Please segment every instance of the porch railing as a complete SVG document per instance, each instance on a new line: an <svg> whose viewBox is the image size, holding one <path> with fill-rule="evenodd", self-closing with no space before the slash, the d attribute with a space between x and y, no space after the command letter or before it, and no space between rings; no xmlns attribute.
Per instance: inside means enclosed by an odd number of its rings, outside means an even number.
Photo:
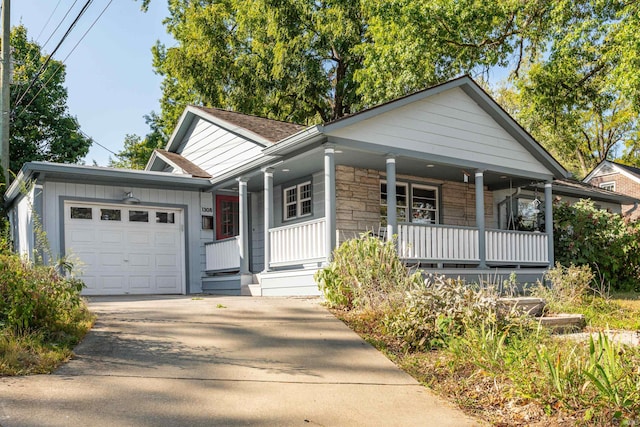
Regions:
<svg viewBox="0 0 640 427"><path fill-rule="evenodd" d="M240 266L240 244L239 237L235 237L219 241L207 243L205 243L206 269L208 271L228 271L239 270Z"/></svg>
<svg viewBox="0 0 640 427"><path fill-rule="evenodd" d="M321 219L274 228L269 230L270 238L270 261L269 265L273 267L291 265L295 265L324 260L326 256L326 220L322 217Z"/></svg>
<svg viewBox="0 0 640 427"><path fill-rule="evenodd" d="M492 263L525 264L546 264L549 262L548 251L548 236L544 233L526 232L506 230L486 230L486 254L487 262Z"/></svg>
<svg viewBox="0 0 640 427"><path fill-rule="evenodd" d="M401 258L436 261L479 262L478 243L478 230L474 228L436 225L398 224L398 236L399 254Z"/></svg>
<svg viewBox="0 0 640 427"><path fill-rule="evenodd" d="M442 262L463 263L470 264L479 262L479 249L478 229L471 227L463 227L426 224L398 224L398 245L400 257L409 260L417 260L438 263ZM548 264L548 236L543 233L537 233L506 230L485 230L486 262L490 264L519 264L541 265Z"/></svg>

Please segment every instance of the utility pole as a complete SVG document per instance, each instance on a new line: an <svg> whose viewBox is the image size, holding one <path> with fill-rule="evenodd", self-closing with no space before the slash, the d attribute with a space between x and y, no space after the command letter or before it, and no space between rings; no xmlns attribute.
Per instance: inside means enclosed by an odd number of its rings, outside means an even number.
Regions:
<svg viewBox="0 0 640 427"><path fill-rule="evenodd" d="M10 102L11 57L10 48L10 0L2 0L2 9L1 13L2 25L1 70L0 83L0 165L3 171L5 184L9 186L9 164L10 164L9 146ZM6 188L2 190L3 194Z"/></svg>

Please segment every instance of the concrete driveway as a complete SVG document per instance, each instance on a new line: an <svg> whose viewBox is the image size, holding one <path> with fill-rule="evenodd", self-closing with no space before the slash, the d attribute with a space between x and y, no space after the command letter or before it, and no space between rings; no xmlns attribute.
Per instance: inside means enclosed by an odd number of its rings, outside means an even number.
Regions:
<svg viewBox="0 0 640 427"><path fill-rule="evenodd" d="M453 426L476 425L474 421L438 398L399 369L335 318L313 298L184 297L145 297L91 298L90 307L100 316L95 327L76 349L76 357L51 375L0 378L0 425L5 427L20 426L299 426L308 425L337 426Z"/></svg>

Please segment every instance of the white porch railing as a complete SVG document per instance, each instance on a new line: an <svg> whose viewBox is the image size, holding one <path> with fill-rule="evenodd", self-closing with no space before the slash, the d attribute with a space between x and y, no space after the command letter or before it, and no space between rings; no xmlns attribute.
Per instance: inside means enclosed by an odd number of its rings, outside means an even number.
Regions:
<svg viewBox="0 0 640 427"><path fill-rule="evenodd" d="M548 236L544 233L540 233L504 230L486 230L486 254L487 262L492 263L527 264L545 264L549 262L548 251Z"/></svg>
<svg viewBox="0 0 640 427"><path fill-rule="evenodd" d="M478 243L478 230L474 228L436 225L414 224L398 224L398 240L399 254L401 258L438 261L479 262Z"/></svg>
<svg viewBox="0 0 640 427"><path fill-rule="evenodd" d="M398 245L400 257L409 260L421 260L435 262L476 263L480 262L479 255L478 229L471 227L461 227L426 224L398 224ZM490 264L528 264L541 265L548 264L548 236L544 233L538 233L504 230L485 230L486 262Z"/></svg>
<svg viewBox="0 0 640 427"><path fill-rule="evenodd" d="M326 220L322 217L321 219L274 228L269 230L270 238L270 267L302 264L302 263L322 261L326 258Z"/></svg>
<svg viewBox="0 0 640 427"><path fill-rule="evenodd" d="M206 266L206 271L226 271L239 270L240 266L240 251L239 247L240 243L239 236L219 241L207 243L205 244Z"/></svg>

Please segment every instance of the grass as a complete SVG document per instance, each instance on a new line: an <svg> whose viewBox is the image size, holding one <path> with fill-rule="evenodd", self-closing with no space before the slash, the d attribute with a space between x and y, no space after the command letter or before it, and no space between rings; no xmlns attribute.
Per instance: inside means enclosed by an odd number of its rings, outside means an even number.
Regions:
<svg viewBox="0 0 640 427"><path fill-rule="evenodd" d="M560 340L541 330L535 330L521 323L505 329L493 328L489 325L467 328L463 336L451 338L443 348L436 350L407 352L398 339L387 334L380 321L381 315L366 311L362 312L334 310L334 314L413 377L439 394L456 404L467 413L494 425L506 426L533 425L573 426L578 425L639 425L640 415L640 349L622 346L610 341L603 334L590 341ZM616 295L612 301L599 298L589 299L582 309L595 330L602 326L637 329L640 312L638 294Z"/></svg>
<svg viewBox="0 0 640 427"><path fill-rule="evenodd" d="M73 354L73 349L82 339L93 325L95 318L86 308L79 311L74 318L70 319L63 329L53 333L42 330L33 330L18 332L15 328L5 327L0 330L0 376L8 376L38 374L45 374L50 373L63 363L69 360Z"/></svg>

